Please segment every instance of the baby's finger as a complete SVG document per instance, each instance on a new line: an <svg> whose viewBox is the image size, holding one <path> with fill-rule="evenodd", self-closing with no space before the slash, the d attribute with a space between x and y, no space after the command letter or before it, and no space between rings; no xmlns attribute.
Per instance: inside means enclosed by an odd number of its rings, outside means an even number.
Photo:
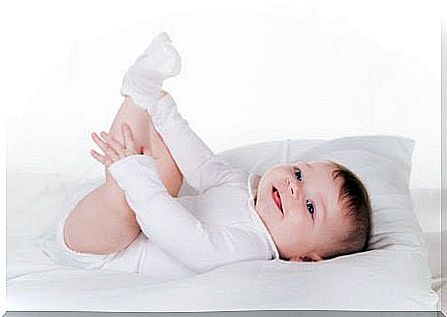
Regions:
<svg viewBox="0 0 447 317"><path fill-rule="evenodd" d="M108 160L106 156L100 154L94 150L92 149L90 152L90 153L94 159L95 159L104 165L107 166Z"/></svg>
<svg viewBox="0 0 447 317"><path fill-rule="evenodd" d="M101 135L104 139L113 149L118 155L120 155L124 154L125 150L121 144L114 138L110 135L103 131L102 133L101 131Z"/></svg>
<svg viewBox="0 0 447 317"><path fill-rule="evenodd" d="M135 153L137 152L136 147L134 142L132 133L130 128L128 124L123 123L122 126L123 136L125 144L126 149L130 150L131 152Z"/></svg>
<svg viewBox="0 0 447 317"><path fill-rule="evenodd" d="M113 159L118 157L118 155L115 151L109 144L105 142L94 132L91 134L93 140L98 146L108 157Z"/></svg>

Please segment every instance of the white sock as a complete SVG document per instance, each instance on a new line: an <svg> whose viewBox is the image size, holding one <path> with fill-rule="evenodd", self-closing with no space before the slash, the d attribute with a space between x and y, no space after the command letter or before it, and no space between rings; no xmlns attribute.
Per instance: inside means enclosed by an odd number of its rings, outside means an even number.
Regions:
<svg viewBox="0 0 447 317"><path fill-rule="evenodd" d="M157 104L163 81L168 78L176 75L180 72L181 66L181 58L177 51L173 46L167 33L164 32L157 35L149 46L142 55L138 57L134 63L125 74L121 89L121 95L131 98L133 102L141 108L149 110Z"/></svg>

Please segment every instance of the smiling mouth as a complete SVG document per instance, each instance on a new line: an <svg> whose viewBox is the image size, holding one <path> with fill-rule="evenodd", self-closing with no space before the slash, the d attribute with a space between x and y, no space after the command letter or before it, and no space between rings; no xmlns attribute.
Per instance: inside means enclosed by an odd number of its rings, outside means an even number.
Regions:
<svg viewBox="0 0 447 317"><path fill-rule="evenodd" d="M280 211L284 214L283 212L281 199L280 196L279 192L273 185L272 190L272 196L275 203Z"/></svg>

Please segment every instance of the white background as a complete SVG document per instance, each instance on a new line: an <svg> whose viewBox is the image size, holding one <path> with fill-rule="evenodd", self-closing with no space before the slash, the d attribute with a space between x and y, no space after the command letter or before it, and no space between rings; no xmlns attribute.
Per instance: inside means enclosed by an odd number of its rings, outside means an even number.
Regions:
<svg viewBox="0 0 447 317"><path fill-rule="evenodd" d="M91 130L107 129L121 100L118 91L123 73L157 31L167 30L184 58L182 75L166 84L178 103L180 110L200 136L216 151L244 144L288 138L324 138L364 134L395 134L410 137L416 140L412 180L412 187L439 188L440 174L440 7L435 2L383 1L242 1L238 0L211 4L207 1L126 1L65 2L51 1L16 1L1 10L2 54L1 60L3 101L4 126L8 126L8 169L15 171L58 172L66 174L87 174L101 170L87 156L91 144L87 137Z"/></svg>

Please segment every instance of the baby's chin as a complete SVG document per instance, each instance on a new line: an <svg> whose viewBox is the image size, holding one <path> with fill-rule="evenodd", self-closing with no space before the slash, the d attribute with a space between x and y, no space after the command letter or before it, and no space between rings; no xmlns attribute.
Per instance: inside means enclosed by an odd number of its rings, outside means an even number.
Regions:
<svg viewBox="0 0 447 317"><path fill-rule="evenodd" d="M275 217L275 214L276 210L270 205L268 201L266 201L262 195L257 197L257 203L256 201L255 209L257 213L267 227L271 224Z"/></svg>

